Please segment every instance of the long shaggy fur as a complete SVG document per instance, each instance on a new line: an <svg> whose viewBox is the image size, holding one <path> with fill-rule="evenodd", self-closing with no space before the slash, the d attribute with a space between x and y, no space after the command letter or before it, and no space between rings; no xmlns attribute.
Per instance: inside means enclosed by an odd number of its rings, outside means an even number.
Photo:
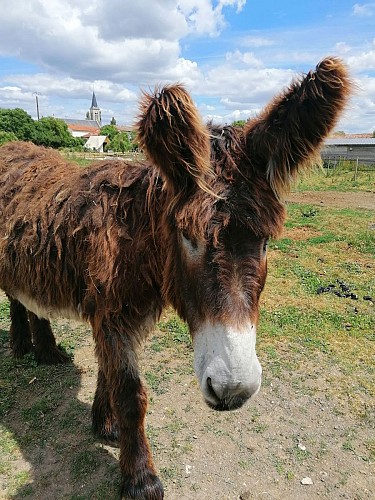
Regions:
<svg viewBox="0 0 375 500"><path fill-rule="evenodd" d="M334 57L330 57L321 61L314 71L310 71L303 79L297 80L285 91L275 98L265 109L258 118L249 122L245 131L249 157L266 167L269 180L276 194L281 197L288 191L291 181L297 175L298 171L314 162L324 140L333 128L345 106L352 89L352 85L346 67L340 59Z"/></svg>
<svg viewBox="0 0 375 500"><path fill-rule="evenodd" d="M327 58L316 69L272 101L260 116L244 128L204 126L188 93L181 85L168 86L151 95L143 95L139 123L139 140L152 163L130 164L120 161L102 161L85 168L66 162L57 152L25 143L10 143L0 148L0 286L11 298L12 327L11 332L14 355L21 355L30 350L33 337L40 360L59 360L49 322L41 319L59 314L78 317L91 323L99 366L98 384L93 406L93 429L102 439L119 440L123 496L150 500L162 500L163 489L156 475L144 429L147 398L137 369L137 348L155 322L164 306L171 303L194 332L199 324L257 324L259 297L265 282L267 271L265 248L267 239L280 233L286 213L281 198L296 173L313 159L324 138L334 126L352 87L345 67L337 58ZM187 259L187 247L196 258ZM31 311L28 317L19 302Z"/></svg>
<svg viewBox="0 0 375 500"><path fill-rule="evenodd" d="M151 94L144 93L140 105L140 117L137 125L138 131L138 141L150 159L159 169L164 178L168 182L170 189L187 190L193 183L204 189L208 189L205 178L211 174L210 159L210 145L207 127L203 124L198 112L190 96L182 85L176 84L157 89Z"/></svg>

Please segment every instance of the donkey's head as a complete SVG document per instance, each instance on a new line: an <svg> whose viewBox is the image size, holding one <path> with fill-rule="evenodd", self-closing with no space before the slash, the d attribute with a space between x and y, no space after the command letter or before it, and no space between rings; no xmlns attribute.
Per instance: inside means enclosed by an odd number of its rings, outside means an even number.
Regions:
<svg viewBox="0 0 375 500"><path fill-rule="evenodd" d="M283 197L296 173L313 160L323 140L332 128L344 106L351 88L345 66L337 59L328 57L304 78L297 81L269 104L261 115L247 124L244 129L206 127L202 124L195 106L182 85L168 86L143 98L138 126L140 143L165 182L166 203L163 221L164 233L163 245L167 246L163 293L189 325L194 342L195 370L204 396L208 404L217 409L233 409L239 407L259 390L261 382L261 368L255 350L259 297L264 286L267 272L267 241L280 233L285 217Z"/></svg>

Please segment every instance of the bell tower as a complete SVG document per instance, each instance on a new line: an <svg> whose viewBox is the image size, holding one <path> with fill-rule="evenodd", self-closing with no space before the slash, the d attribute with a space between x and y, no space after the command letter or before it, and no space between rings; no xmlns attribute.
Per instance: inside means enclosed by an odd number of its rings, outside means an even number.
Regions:
<svg viewBox="0 0 375 500"><path fill-rule="evenodd" d="M97 104L97 101L96 96L94 91L93 90L92 99L92 103L90 109L87 114L88 119L93 120L97 122L100 127L101 125L101 111Z"/></svg>

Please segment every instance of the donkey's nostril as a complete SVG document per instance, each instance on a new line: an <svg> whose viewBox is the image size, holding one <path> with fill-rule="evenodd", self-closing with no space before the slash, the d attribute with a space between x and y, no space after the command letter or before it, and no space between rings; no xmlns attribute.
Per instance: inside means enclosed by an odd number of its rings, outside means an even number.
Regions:
<svg viewBox="0 0 375 500"><path fill-rule="evenodd" d="M213 388L212 383L211 377L208 377L207 379L207 383L208 391L211 397L216 400L220 399L215 392Z"/></svg>

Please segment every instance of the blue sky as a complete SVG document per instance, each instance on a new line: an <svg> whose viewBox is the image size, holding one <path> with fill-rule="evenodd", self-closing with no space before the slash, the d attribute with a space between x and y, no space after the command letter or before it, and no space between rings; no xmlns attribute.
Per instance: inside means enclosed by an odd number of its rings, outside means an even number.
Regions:
<svg viewBox="0 0 375 500"><path fill-rule="evenodd" d="M204 118L223 123L255 116L273 96L282 90L294 76L312 69L325 55L337 55L346 61L358 89L337 128L349 132L372 132L375 127L375 1L361 3L345 0L301 0L295 3L288 0L118 0L27 0L13 0L7 7L0 32L0 107L7 108L21 107L36 118L35 91L39 94L40 111L43 116L84 118L91 103L91 96L94 88L105 124L114 116L119 124L132 124L135 119L140 88L151 88L158 84L177 81L184 82L192 94Z"/></svg>

